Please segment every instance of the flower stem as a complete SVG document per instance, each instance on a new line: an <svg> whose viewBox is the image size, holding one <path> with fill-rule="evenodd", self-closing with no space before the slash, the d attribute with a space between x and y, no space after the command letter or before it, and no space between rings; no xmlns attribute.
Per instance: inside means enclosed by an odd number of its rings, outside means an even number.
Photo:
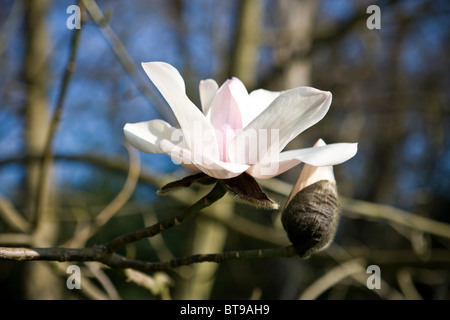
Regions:
<svg viewBox="0 0 450 320"><path fill-rule="evenodd" d="M109 252L114 252L132 242L138 241L146 237L152 237L170 228L177 226L187 219L192 217L200 211L216 202L226 194L227 190L221 182L217 182L211 191L182 213L176 216L166 219L151 226L138 230L129 233L118 237L106 244L106 250Z"/></svg>

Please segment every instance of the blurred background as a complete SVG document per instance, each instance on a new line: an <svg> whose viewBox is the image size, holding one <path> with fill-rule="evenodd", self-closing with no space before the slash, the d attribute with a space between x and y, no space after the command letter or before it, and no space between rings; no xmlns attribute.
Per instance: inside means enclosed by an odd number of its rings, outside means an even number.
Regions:
<svg viewBox="0 0 450 320"><path fill-rule="evenodd" d="M174 65L184 77L188 96L199 106L199 80L213 77L219 84L234 75L242 80L249 91L259 88L283 90L306 85L333 92L333 104L324 119L292 141L287 148L311 147L319 137L328 142L359 142L358 154L349 161L334 168L342 203L342 216L334 243L327 250L306 260L281 257L197 264L147 275L147 288L125 281L120 274L97 263L77 263L83 270L82 290L67 290L66 263L0 261L0 298L19 299L345 299L450 299L450 140L450 1L271 0L157 0L109 1L1 0L0 23L0 246L18 247L92 246L182 212L208 192L208 187L195 186L162 197L155 194L162 184L190 174L165 155L152 155L125 148L123 124L161 118L171 121L172 113L140 67L140 62L163 61ZM183 225L125 247L125 257L147 261L160 261L194 254L281 247L290 244L280 224L280 212L254 208L228 196ZM274 179L260 182L269 195L282 206L301 169L300 165ZM366 288L366 268L372 264L380 266L382 283L380 291ZM73 4L81 6L82 27L79 31L66 27L73 12L66 9ZM369 29L367 8L374 4L380 7L380 29ZM84 227L97 225L88 236L79 236ZM48 166L43 172L42 158Z"/></svg>

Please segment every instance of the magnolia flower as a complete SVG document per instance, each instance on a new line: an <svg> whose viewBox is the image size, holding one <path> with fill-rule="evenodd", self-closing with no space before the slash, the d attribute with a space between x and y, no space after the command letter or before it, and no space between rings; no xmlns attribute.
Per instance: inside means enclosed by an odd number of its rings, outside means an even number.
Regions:
<svg viewBox="0 0 450 320"><path fill-rule="evenodd" d="M300 87L286 91L276 92L260 89L248 93L242 82L236 78L230 79L220 86L212 79L202 80L199 85L201 105L201 110L186 96L184 80L174 66L161 62L142 63L146 73L172 109L180 127L177 128L162 120L154 120L125 125L124 132L128 141L139 150L150 153L165 153L178 163L202 177L207 176L220 180L258 178L270 178L280 174L302 162L315 166L327 166L339 164L353 157L357 150L357 143L338 143L311 148L283 151L286 145L299 134L322 119L330 107L332 96L330 92L321 91L310 87ZM192 179L188 179L185 184L190 185Z"/></svg>
<svg viewBox="0 0 450 320"><path fill-rule="evenodd" d="M281 220L284 228L298 255L305 258L309 257L311 254L324 249L330 244L336 231L339 217L339 201L335 179L332 166L325 166L319 167L305 164L296 183L293 188L281 216ZM326 145L324 141L320 138L313 147L318 147Z"/></svg>

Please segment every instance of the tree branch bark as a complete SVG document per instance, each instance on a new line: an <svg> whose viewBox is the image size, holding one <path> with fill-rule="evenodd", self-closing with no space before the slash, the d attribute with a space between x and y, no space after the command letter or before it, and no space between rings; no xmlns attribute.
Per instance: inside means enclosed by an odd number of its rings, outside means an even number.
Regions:
<svg viewBox="0 0 450 320"><path fill-rule="evenodd" d="M109 252L114 252L132 242L138 241L146 237L152 237L170 228L177 226L187 219L193 216L201 210L211 205L226 194L227 190L222 184L221 182L217 182L214 188L210 192L181 214L171 218L166 219L149 227L139 230L117 237L107 244L106 247Z"/></svg>

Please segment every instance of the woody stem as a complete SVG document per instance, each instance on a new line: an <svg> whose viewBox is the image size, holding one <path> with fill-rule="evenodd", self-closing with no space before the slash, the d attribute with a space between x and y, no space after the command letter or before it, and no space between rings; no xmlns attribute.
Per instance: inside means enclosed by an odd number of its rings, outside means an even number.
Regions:
<svg viewBox="0 0 450 320"><path fill-rule="evenodd" d="M226 194L227 190L219 180L211 191L182 213L173 217L161 221L151 226L138 230L129 233L118 237L106 244L106 250L109 252L114 252L128 244L142 239L146 237L152 237L170 228L180 225L185 220L192 217L197 213L220 199Z"/></svg>

